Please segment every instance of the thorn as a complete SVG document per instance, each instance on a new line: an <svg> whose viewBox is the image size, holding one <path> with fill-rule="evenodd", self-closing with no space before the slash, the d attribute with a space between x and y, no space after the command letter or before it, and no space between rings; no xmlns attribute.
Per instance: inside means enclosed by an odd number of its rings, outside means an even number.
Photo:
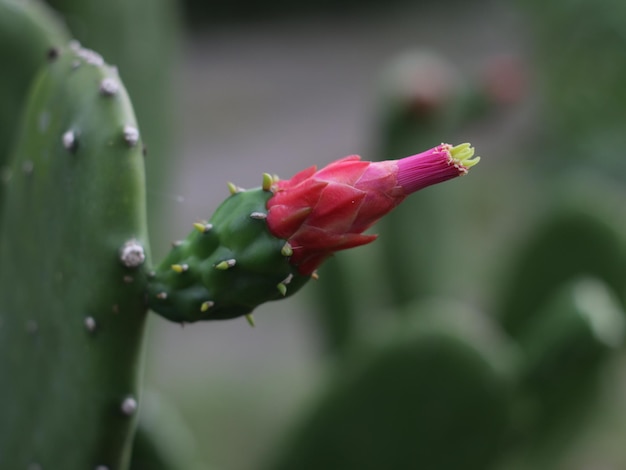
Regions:
<svg viewBox="0 0 626 470"><path fill-rule="evenodd" d="M75 70L79 68L81 64L80 60L77 59L72 62L72 70Z"/></svg>
<svg viewBox="0 0 626 470"><path fill-rule="evenodd" d="M124 140L129 147L135 147L139 140L139 132L137 128L129 125L126 125L123 129L123 136Z"/></svg>
<svg viewBox="0 0 626 470"><path fill-rule="evenodd" d="M186 264L175 264L171 265L171 267L172 270L178 273L182 273L187 271L189 268L190 267Z"/></svg>
<svg viewBox="0 0 626 470"><path fill-rule="evenodd" d="M286 242L281 249L281 254L286 257L289 257L293 255L293 250L291 246L288 242Z"/></svg>
<svg viewBox="0 0 626 470"><path fill-rule="evenodd" d="M214 267L219 270L227 270L235 266L236 265L236 261L233 257L233 259L224 260L216 264Z"/></svg>
<svg viewBox="0 0 626 470"><path fill-rule="evenodd" d="M160 300L164 300L167 299L168 296L166 292L165 293L164 291L157 294L156 293L156 298Z"/></svg>
<svg viewBox="0 0 626 470"><path fill-rule="evenodd" d="M112 308L112 312L115 314L118 314L120 311L119 306L118 304L114 304Z"/></svg>
<svg viewBox="0 0 626 470"><path fill-rule="evenodd" d="M201 233L206 233L210 231L213 227L213 225L209 223L193 223L194 227Z"/></svg>
<svg viewBox="0 0 626 470"><path fill-rule="evenodd" d="M123 277L123 281L128 284L132 283L134 280L134 278L132 276L126 275Z"/></svg>
<svg viewBox="0 0 626 470"><path fill-rule="evenodd" d="M111 78L106 77L100 83L100 88L99 86L100 93L104 96L109 97L113 96L117 94L119 90L119 86L118 82Z"/></svg>
<svg viewBox="0 0 626 470"><path fill-rule="evenodd" d="M78 139L76 134L72 130L68 130L63 134L62 138L62 142L65 149L72 153L75 153L78 147Z"/></svg>
<svg viewBox="0 0 626 470"><path fill-rule="evenodd" d="M293 274L290 273L282 282L282 283L286 285L290 284L293 279Z"/></svg>
<svg viewBox="0 0 626 470"><path fill-rule="evenodd" d="M120 408L123 414L127 416L130 416L134 414L137 410L138 406L137 402L132 396L128 396L123 400Z"/></svg>
<svg viewBox="0 0 626 470"><path fill-rule="evenodd" d="M85 328L90 332L94 332L96 329L96 322L94 318L90 316L85 318L84 323Z"/></svg>
<svg viewBox="0 0 626 470"><path fill-rule="evenodd" d="M215 305L213 301L206 301L201 304L201 309L200 307L201 312L205 312Z"/></svg>
<svg viewBox="0 0 626 470"><path fill-rule="evenodd" d="M263 220L267 218L267 214L263 212L252 212L249 216L253 219L259 220Z"/></svg>
<svg viewBox="0 0 626 470"><path fill-rule="evenodd" d="M311 278L316 281L319 279L319 275L317 271L315 271L311 274Z"/></svg>
<svg viewBox="0 0 626 470"><path fill-rule="evenodd" d="M146 157L148 153L148 149L146 144L143 144L142 147L142 153L143 157Z"/></svg>
<svg viewBox="0 0 626 470"><path fill-rule="evenodd" d="M133 239L126 242L122 247L120 251L120 260L126 267L131 268L135 268L139 266L144 263L145 259L145 253L143 247L135 240Z"/></svg>
<svg viewBox="0 0 626 470"><path fill-rule="evenodd" d="M175 240L177 241L172 241L171 244L172 248L176 248L180 247L183 243L183 241L181 240Z"/></svg>
<svg viewBox="0 0 626 470"><path fill-rule="evenodd" d="M243 189L237 186L231 182L228 182L227 184L229 191L231 195L234 195L243 191Z"/></svg>
<svg viewBox="0 0 626 470"><path fill-rule="evenodd" d="M148 272L147 275L150 279L152 279L156 277L156 272L152 270Z"/></svg>
<svg viewBox="0 0 626 470"><path fill-rule="evenodd" d="M286 296L287 290L287 285L282 282L278 284L276 286L278 290L281 294L282 296Z"/></svg>
<svg viewBox="0 0 626 470"><path fill-rule="evenodd" d="M271 175L267 173L263 173L262 188L265 191L271 191L272 185L274 181Z"/></svg>
<svg viewBox="0 0 626 470"><path fill-rule="evenodd" d="M255 327L255 323L254 318L252 314L246 314L245 317L248 323L251 327Z"/></svg>
<svg viewBox="0 0 626 470"><path fill-rule="evenodd" d="M104 465L99 465L94 469L97 470L109 470L109 467L108 467Z"/></svg>

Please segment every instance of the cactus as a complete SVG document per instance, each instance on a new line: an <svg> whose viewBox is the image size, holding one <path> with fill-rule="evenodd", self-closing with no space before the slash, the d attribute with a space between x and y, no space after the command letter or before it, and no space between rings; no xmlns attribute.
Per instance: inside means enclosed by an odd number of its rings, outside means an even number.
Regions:
<svg viewBox="0 0 626 470"><path fill-rule="evenodd" d="M58 48L58 57L45 67L32 89L10 167L0 242L2 296L0 342L4 377L11 377L11 386L1 388L1 402L20 405L5 407L0 422L0 458L4 468L97 468L124 469L128 461L138 402L137 376L146 312L143 295L145 274L139 268L148 258L141 143L130 101L115 69L105 65L100 55L74 44L69 48Z"/></svg>
<svg viewBox="0 0 626 470"><path fill-rule="evenodd" d="M507 274L502 276L497 309L504 329L516 338L539 313L540 308L556 290L579 276L593 276L605 282L624 304L623 281L626 275L625 250L622 224L615 219L612 211L598 209L611 207L614 197L607 189L607 184L602 189L586 183L580 179L570 179L568 186L585 189L582 194L595 196L574 197L570 195L553 197L552 206L536 217L532 229L506 268ZM617 200L614 207L619 207Z"/></svg>
<svg viewBox="0 0 626 470"><path fill-rule="evenodd" d="M263 468L274 470L293 469L405 469L409 468L485 470L495 468L511 430L514 375L509 373L515 361L514 350L483 316L453 303L426 303L409 306L403 322L376 343L356 347L347 355L323 394L308 412L300 426L292 431L277 456Z"/></svg>
<svg viewBox="0 0 626 470"><path fill-rule="evenodd" d="M614 293L604 282L593 278L577 278L567 283L555 291L550 299L532 315L517 341L523 354L524 360L520 389L524 396L524 408L527 412L525 419L525 438L520 440L528 447L527 458L534 461L532 468L556 468L554 461L581 432L597 405L599 390L606 364L624 344L625 325L624 310Z"/></svg>
<svg viewBox="0 0 626 470"><path fill-rule="evenodd" d="M132 454L130 466L130 470L208 470L198 459L198 447L193 435L175 407L164 397L153 390L147 390L142 393L142 403L137 430L133 444Z"/></svg>
<svg viewBox="0 0 626 470"><path fill-rule="evenodd" d="M152 189L167 190L173 146L172 142L176 132L176 124L170 111L174 106L175 54L179 45L178 2L167 0L109 0L105 2L97 0L48 0L49 4L62 14L73 36L86 47L97 51L118 67L132 100L136 115L142 129L142 140L149 153L145 168L147 181ZM149 228L156 247L167 240L154 239L161 231L163 205L148 192L147 196Z"/></svg>
<svg viewBox="0 0 626 470"><path fill-rule="evenodd" d="M520 3L528 13L529 28L533 34L534 53L537 64L537 80L543 100L539 114L543 152L539 153L537 164L544 171L560 172L564 163L584 166L588 172L601 172L608 177L623 181L624 163L621 153L614 150L626 144L622 124L625 118L626 96L623 85L626 78L626 67L623 60L623 52L626 42L620 20L626 16L626 4L619 0L602 0L598 2L559 0L546 4L532 0L524 0Z"/></svg>
<svg viewBox="0 0 626 470"><path fill-rule="evenodd" d="M17 127L19 115L29 87L46 54L52 59L57 54L53 46L67 43L70 37L60 21L53 13L36 1L2 0L0 4L0 63L3 69L12 72L0 74L0 129L0 169L4 169ZM28 36L28 41L21 40ZM0 203L3 198L0 193Z"/></svg>

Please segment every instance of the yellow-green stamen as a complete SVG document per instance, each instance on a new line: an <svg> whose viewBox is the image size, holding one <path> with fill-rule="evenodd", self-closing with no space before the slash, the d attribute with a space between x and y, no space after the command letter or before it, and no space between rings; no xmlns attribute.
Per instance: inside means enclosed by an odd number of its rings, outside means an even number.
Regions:
<svg viewBox="0 0 626 470"><path fill-rule="evenodd" d="M461 165L467 169L472 167L477 164L480 160L479 155L473 158L475 151L470 143L465 143L455 146L450 149L450 154L455 163Z"/></svg>

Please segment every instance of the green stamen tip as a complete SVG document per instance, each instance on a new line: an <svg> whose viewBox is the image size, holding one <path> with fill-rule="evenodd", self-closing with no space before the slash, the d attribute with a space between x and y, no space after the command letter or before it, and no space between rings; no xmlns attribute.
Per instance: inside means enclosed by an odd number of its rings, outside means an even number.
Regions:
<svg viewBox="0 0 626 470"><path fill-rule="evenodd" d="M274 182L273 177L268 173L264 173L263 175L262 188L264 191L271 191L271 187Z"/></svg>
<svg viewBox="0 0 626 470"><path fill-rule="evenodd" d="M461 165L465 168L468 169L476 165L480 160L479 156L474 157L475 150L470 143L464 143L453 147L450 150L450 154L455 163Z"/></svg>
<svg viewBox="0 0 626 470"><path fill-rule="evenodd" d="M254 318L252 314L246 314L245 317L248 323L251 327L255 327L255 323Z"/></svg>
<svg viewBox="0 0 626 470"><path fill-rule="evenodd" d="M276 286L281 295L285 296L287 292L287 286L283 283L282 282L278 284Z"/></svg>

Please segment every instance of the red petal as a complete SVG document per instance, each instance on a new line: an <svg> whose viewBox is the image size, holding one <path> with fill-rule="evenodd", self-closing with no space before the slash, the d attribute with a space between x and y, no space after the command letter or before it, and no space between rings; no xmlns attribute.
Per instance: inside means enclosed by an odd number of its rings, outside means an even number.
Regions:
<svg viewBox="0 0 626 470"><path fill-rule="evenodd" d="M328 249L315 249L307 245L294 247L294 252L291 258L291 263L298 267L298 271L304 275L310 275L323 261L329 257L336 251L363 245L373 241L378 237L375 235L345 234L343 235L337 235L325 238L327 242L332 241L332 248Z"/></svg>
<svg viewBox="0 0 626 470"><path fill-rule="evenodd" d="M289 239L301 226L313 209L310 207L304 207L296 210L284 205L273 206L268 212L267 221L269 230L276 238Z"/></svg>
<svg viewBox="0 0 626 470"><path fill-rule="evenodd" d="M327 182L308 179L298 185L287 190L279 189L268 201L266 207L270 209L275 206L284 205L289 207L294 210L304 207L315 207L323 190L328 184Z"/></svg>
<svg viewBox="0 0 626 470"><path fill-rule="evenodd" d="M370 162L360 161L360 157L356 156L350 156L332 163L316 173L315 178L317 179L352 185L360 178L370 165Z"/></svg>
<svg viewBox="0 0 626 470"><path fill-rule="evenodd" d="M367 194L350 186L330 183L322 192L318 201L311 215L307 221L307 225L315 226L324 228L327 232L342 233L348 231L356 217Z"/></svg>

